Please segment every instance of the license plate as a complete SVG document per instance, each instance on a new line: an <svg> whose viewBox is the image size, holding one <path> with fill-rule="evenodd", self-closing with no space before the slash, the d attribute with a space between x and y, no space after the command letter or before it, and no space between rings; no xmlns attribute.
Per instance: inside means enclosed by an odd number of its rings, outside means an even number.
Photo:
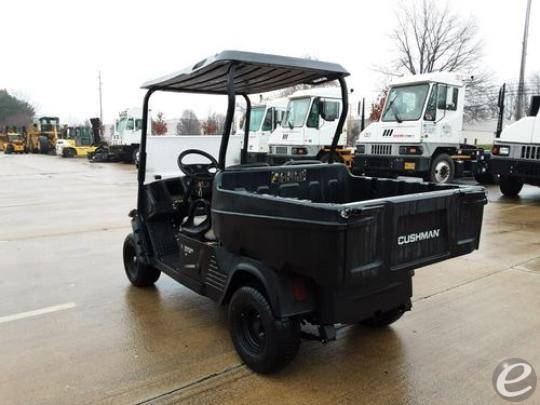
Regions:
<svg viewBox="0 0 540 405"><path fill-rule="evenodd" d="M416 166L414 162L405 162L404 165L404 169L407 170L415 170Z"/></svg>

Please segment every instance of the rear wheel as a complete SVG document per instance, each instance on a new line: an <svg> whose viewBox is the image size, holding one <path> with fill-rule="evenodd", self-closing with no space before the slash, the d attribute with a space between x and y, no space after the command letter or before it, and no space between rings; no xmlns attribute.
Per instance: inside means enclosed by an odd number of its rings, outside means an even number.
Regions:
<svg viewBox="0 0 540 405"><path fill-rule="evenodd" d="M382 327L387 326L395 322L401 318L405 311L401 308L396 308L386 312L382 312L369 319L363 321L360 323L367 326L376 327Z"/></svg>
<svg viewBox="0 0 540 405"><path fill-rule="evenodd" d="M503 195L510 197L516 197L520 192L522 190L523 184L520 180L514 177L501 177L499 181L499 187Z"/></svg>
<svg viewBox="0 0 540 405"><path fill-rule="evenodd" d="M454 179L455 171L455 166L454 162L448 154L442 153L435 157L431 164L429 175L429 181L439 184L445 184L450 182Z"/></svg>
<svg viewBox="0 0 540 405"><path fill-rule="evenodd" d="M14 152L14 146L10 144L8 144L7 146L6 144L5 150L5 154L10 154Z"/></svg>
<svg viewBox="0 0 540 405"><path fill-rule="evenodd" d="M300 340L300 327L298 322L295 318L276 319L273 315L270 305L262 293L252 287L241 287L233 295L229 307L229 317L232 340L238 354L248 367L259 373L270 373L283 367L293 360L299 350Z"/></svg>
<svg viewBox="0 0 540 405"><path fill-rule="evenodd" d="M62 156L68 158L73 158L76 154L76 150L68 147L69 148L64 148L62 151Z"/></svg>
<svg viewBox="0 0 540 405"><path fill-rule="evenodd" d="M38 142L39 140L39 153L44 154L48 154L49 152L49 139L45 136L39 136Z"/></svg>
<svg viewBox="0 0 540 405"><path fill-rule="evenodd" d="M135 240L132 234L129 234L124 241L123 250L123 257L125 272L129 280L134 286L141 287L147 287L152 285L160 278L160 271L144 263L137 254Z"/></svg>

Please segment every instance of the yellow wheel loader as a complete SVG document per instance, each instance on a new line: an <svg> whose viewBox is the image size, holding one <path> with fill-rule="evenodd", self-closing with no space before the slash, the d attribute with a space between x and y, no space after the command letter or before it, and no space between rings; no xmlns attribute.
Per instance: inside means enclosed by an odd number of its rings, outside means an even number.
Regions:
<svg viewBox="0 0 540 405"><path fill-rule="evenodd" d="M36 153L47 154L50 152L55 150L57 140L62 137L59 121L59 117L40 117L31 127L27 134L27 148L29 152Z"/></svg>

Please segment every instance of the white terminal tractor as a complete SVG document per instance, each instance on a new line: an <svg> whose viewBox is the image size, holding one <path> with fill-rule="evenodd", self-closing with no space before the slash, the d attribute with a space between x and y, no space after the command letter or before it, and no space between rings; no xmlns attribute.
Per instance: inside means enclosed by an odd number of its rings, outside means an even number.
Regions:
<svg viewBox="0 0 540 405"><path fill-rule="evenodd" d="M465 83L454 74L441 72L399 78L390 85L383 110L379 121L372 123L359 135L356 146L354 165L354 173L376 176L396 177L400 175L418 176L435 183L449 183L456 177L467 176L481 177L487 170L483 149L462 143L462 133Z"/></svg>

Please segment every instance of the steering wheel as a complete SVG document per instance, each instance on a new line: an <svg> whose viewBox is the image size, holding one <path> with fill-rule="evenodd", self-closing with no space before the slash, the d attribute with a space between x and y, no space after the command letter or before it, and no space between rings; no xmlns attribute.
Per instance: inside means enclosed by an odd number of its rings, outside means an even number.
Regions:
<svg viewBox="0 0 540 405"><path fill-rule="evenodd" d="M199 180L207 180L212 179L215 175L217 171L218 167L218 163L214 157L208 153L204 151L196 149L189 149L182 152L178 157L177 163L180 170L187 176L194 179ZM211 163L198 163L190 164L184 163L184 158L189 155L198 155L208 159Z"/></svg>

